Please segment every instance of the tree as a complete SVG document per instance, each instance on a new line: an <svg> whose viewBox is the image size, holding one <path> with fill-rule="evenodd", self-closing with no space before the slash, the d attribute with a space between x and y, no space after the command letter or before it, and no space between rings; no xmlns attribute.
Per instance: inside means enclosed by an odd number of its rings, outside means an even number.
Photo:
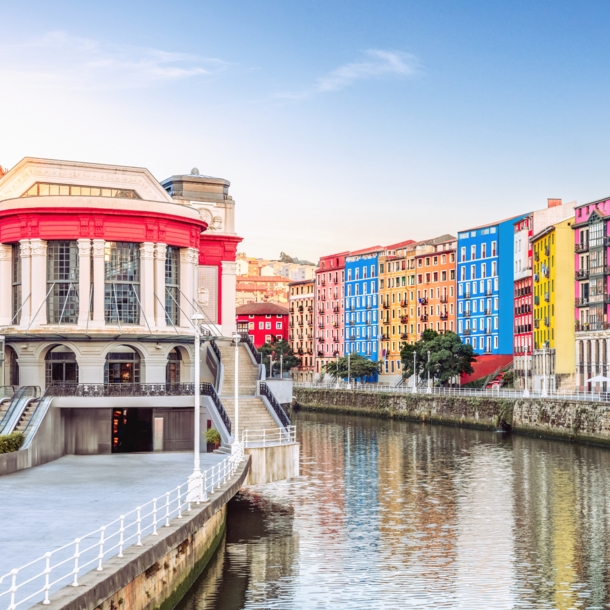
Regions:
<svg viewBox="0 0 610 610"><path fill-rule="evenodd" d="M266 367L268 376L271 376L270 367L271 356L273 358L274 368L279 366L280 356L282 356L282 365L283 371L287 371L296 366L301 365L301 359L295 355L289 342L284 339L275 337L269 342L267 342L257 350L263 355L263 363Z"/></svg>
<svg viewBox="0 0 610 610"><path fill-rule="evenodd" d="M351 379L362 379L375 377L378 372L378 363L370 360L362 356L354 354L350 356L349 369L349 374ZM348 357L343 357L333 361L328 362L325 366L325 372L330 375L333 379L348 377Z"/></svg>
<svg viewBox="0 0 610 610"><path fill-rule="evenodd" d="M425 330L420 341L414 344L404 344L401 350L401 358L403 365L403 377L410 377L413 373L413 353L416 353L415 371L418 377L427 375L429 367L431 379L438 380L441 384L447 384L455 377L473 372L472 364L476 359L472 345L463 343L458 335L452 332L447 332L440 334L432 330ZM428 365L428 352L430 352L430 359Z"/></svg>

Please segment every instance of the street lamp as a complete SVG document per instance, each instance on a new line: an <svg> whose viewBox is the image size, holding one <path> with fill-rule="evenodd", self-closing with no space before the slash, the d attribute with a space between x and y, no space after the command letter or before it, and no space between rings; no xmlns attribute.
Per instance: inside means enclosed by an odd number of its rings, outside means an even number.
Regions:
<svg viewBox="0 0 610 610"><path fill-rule="evenodd" d="M523 393L523 397L529 397L530 395L528 387L528 363L529 349L529 345L527 349L526 347L524 366L525 372L524 388ZM533 352L532 354L532 360L533 358Z"/></svg>
<svg viewBox="0 0 610 610"><path fill-rule="evenodd" d="M200 370L200 347L201 333L200 326L204 319L203 314L197 313L192 316L192 321L194 329L194 354L195 358L194 375L194 469L188 481L188 492L189 500L199 500L202 496L202 481L200 463L200 438L201 434L200 407L201 403Z"/></svg>
<svg viewBox="0 0 610 610"><path fill-rule="evenodd" d="M416 364L416 351L414 351L413 356L413 393L417 393L417 385Z"/></svg>
<svg viewBox="0 0 610 610"><path fill-rule="evenodd" d="M427 358L428 378L428 382L427 393L432 393L430 382L430 352L428 349L427 354Z"/></svg>
<svg viewBox="0 0 610 610"><path fill-rule="evenodd" d="M235 421L234 442L232 446L232 453L237 453L239 449L239 406L238 404L239 394L238 390L239 386L239 373L238 366L239 344L241 337L238 333L234 333L233 338L235 345L235 372L234 387Z"/></svg>
<svg viewBox="0 0 610 610"><path fill-rule="evenodd" d="M351 351L348 351L347 357L348 361L348 372L347 389L351 389L351 381L350 383L351 375L351 363L350 361Z"/></svg>

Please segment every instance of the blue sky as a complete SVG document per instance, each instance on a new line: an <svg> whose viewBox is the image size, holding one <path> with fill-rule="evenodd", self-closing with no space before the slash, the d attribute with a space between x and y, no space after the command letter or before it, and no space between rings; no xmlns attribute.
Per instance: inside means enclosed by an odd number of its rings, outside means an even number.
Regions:
<svg viewBox="0 0 610 610"><path fill-rule="evenodd" d="M610 5L604 2L518 1L290 1L115 2L93 3L31 0L2 6L0 46L0 164L10 167L25 155L146 166L160 179L198 167L202 173L229 178L237 205L238 232L245 237L243 249L257 256L277 256L281 250L313 260L322 254L439 235L546 206L547 196L582 203L610 195L610 103L610 45L606 44Z"/></svg>

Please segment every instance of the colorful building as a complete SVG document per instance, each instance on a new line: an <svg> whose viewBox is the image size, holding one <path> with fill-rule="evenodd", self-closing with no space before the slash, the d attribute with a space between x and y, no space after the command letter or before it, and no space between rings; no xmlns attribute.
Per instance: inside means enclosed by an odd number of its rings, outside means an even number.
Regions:
<svg viewBox="0 0 610 610"><path fill-rule="evenodd" d="M290 280L284 277L271 275L267 276L237 276L236 289L236 303L239 306L251 303L265 303L263 302L277 303L286 306L288 302L288 287Z"/></svg>
<svg viewBox="0 0 610 610"><path fill-rule="evenodd" d="M315 281L311 280L292 282L289 286L289 340L293 351L301 360L301 366L292 369L291 374L296 381L313 381L314 361Z"/></svg>
<svg viewBox="0 0 610 610"><path fill-rule="evenodd" d="M257 348L274 339L280 339L289 340L289 335L288 331L289 323L289 312L288 308L274 303L250 303L236 308L236 314L237 328L238 332L246 332L252 337L254 344Z"/></svg>
<svg viewBox="0 0 610 610"><path fill-rule="evenodd" d="M379 257L385 249L380 246L376 246L351 253L346 257L345 270L346 274L345 285L345 316L346 334L345 339L346 353L358 354L377 362L380 358L378 330L378 268Z"/></svg>
<svg viewBox="0 0 610 610"><path fill-rule="evenodd" d="M498 360L506 364L512 363L513 344L514 290L514 223L524 217L523 215L458 233L458 333L464 341L470 343L478 354L483 356L478 358L479 364L487 357L501 355L506 357Z"/></svg>
<svg viewBox="0 0 610 610"><path fill-rule="evenodd" d="M575 202L563 204L561 199L547 199L547 208L535 211L522 218L514 224L514 342L513 351L514 357L515 387L521 389L525 388L525 379L529 379L531 384L532 375L533 333L533 266L531 244L532 236L541 232L545 229L574 215Z"/></svg>
<svg viewBox="0 0 610 610"><path fill-rule="evenodd" d="M546 228L532 238L533 266L534 330L533 374L531 387L535 389L556 390L574 389L575 358L575 334L573 320L573 312L574 256L572 250L574 236L572 227L573 217Z"/></svg>
<svg viewBox="0 0 610 610"><path fill-rule="evenodd" d="M316 299L315 314L315 328L316 340L314 365L316 374L324 375L324 367L328 362L344 355L344 293L345 271L345 258L348 253L344 252L326 256L320 258L315 280Z"/></svg>
<svg viewBox="0 0 610 610"><path fill-rule="evenodd" d="M608 311L610 296L608 277L610 267L608 221L610 217L610 198L575 207L575 218L573 228L575 232L575 305L577 384L580 389L609 391L609 384L589 383L587 380L598 375L608 376L608 370L610 330Z"/></svg>

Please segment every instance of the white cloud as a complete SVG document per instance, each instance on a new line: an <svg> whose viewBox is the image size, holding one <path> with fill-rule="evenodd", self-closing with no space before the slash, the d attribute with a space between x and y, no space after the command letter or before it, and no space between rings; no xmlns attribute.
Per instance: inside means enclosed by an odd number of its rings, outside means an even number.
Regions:
<svg viewBox="0 0 610 610"><path fill-rule="evenodd" d="M287 92L281 93L276 97L295 99L310 97L317 94L338 91L346 88L359 81L387 76L398 78L404 78L412 76L418 72L420 62L416 56L401 52L372 49L365 52L365 59L349 63L334 69L326 75L317 79L313 86L298 92Z"/></svg>
<svg viewBox="0 0 610 610"><path fill-rule="evenodd" d="M64 87L95 89L144 87L159 82L210 75L226 67L226 62L216 58L209 58L187 53L172 52L151 48L120 44L109 44L90 39L72 36L64 32L52 32L40 38L19 44L0 44L0 56L11 59L0 67L0 75L11 80L24 82L43 79L48 83Z"/></svg>

